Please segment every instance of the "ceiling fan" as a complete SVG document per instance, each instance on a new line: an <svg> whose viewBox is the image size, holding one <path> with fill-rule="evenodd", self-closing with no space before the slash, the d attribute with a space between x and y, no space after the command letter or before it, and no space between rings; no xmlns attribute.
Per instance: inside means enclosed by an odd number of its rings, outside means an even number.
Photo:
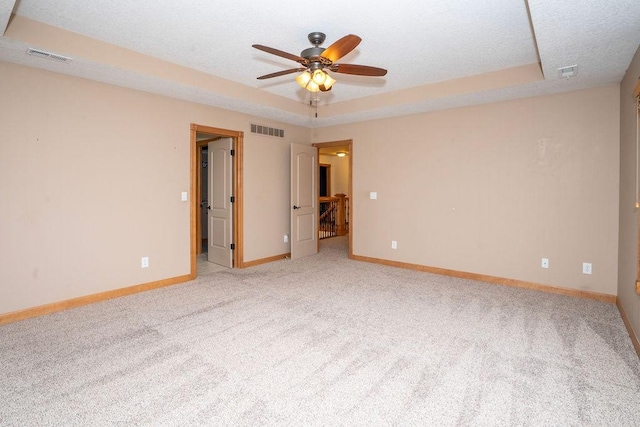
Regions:
<svg viewBox="0 0 640 427"><path fill-rule="evenodd" d="M345 36L326 48L319 46L325 41L326 35L321 32L313 32L308 35L308 39L313 46L302 51L299 56L266 46L257 44L251 45L256 49L298 62L301 67L281 71L264 75L256 78L262 80L298 72L302 73L296 77L297 84L311 92L330 91L335 80L325 71L364 76L386 76L387 70L375 67L351 64L339 64L335 62L353 50L361 42L361 38L352 34Z"/></svg>

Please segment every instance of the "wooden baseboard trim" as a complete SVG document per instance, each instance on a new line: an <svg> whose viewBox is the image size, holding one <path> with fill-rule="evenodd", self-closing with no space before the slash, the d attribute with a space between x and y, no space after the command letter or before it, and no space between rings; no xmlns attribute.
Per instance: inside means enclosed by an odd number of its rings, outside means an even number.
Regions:
<svg viewBox="0 0 640 427"><path fill-rule="evenodd" d="M284 254L278 255L260 259L246 262L243 263L242 268L252 267L255 266L279 260L284 259L290 258L290 253L286 253Z"/></svg>
<svg viewBox="0 0 640 427"><path fill-rule="evenodd" d="M546 285L518 280L498 277L466 272L441 268L374 258L363 256L353 255L352 259L367 262L420 271L442 275L466 279L507 286L535 290L550 293L562 294L568 296L595 300L615 304L617 296L589 291L578 290Z"/></svg>
<svg viewBox="0 0 640 427"><path fill-rule="evenodd" d="M22 320L82 306L115 298L182 283L196 278L191 275L185 275L161 280L103 292L66 300L34 307L4 314L0 314L0 325L11 323Z"/></svg>
<svg viewBox="0 0 640 427"><path fill-rule="evenodd" d="M616 305L620 313L624 323L632 342L636 352L640 359L640 342L631 324L621 303L619 297L616 300Z"/></svg>

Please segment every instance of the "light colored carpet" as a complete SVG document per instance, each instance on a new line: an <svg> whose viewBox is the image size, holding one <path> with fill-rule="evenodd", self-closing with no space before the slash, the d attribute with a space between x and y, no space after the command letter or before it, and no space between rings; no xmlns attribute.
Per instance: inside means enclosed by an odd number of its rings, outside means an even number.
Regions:
<svg viewBox="0 0 640 427"><path fill-rule="evenodd" d="M196 281L11 324L0 327L0 425L503 425L541 425L640 426L640 364L615 305L451 278L347 260L344 239L323 240L320 255L298 260L284 260L243 270L228 270L199 277Z"/></svg>

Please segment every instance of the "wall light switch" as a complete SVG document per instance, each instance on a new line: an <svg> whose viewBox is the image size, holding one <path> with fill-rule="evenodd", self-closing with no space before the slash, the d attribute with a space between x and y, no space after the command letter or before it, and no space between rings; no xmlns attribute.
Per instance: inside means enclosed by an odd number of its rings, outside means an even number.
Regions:
<svg viewBox="0 0 640 427"><path fill-rule="evenodd" d="M188 201L188 193L186 192L182 192L181 195L181 201Z"/></svg>
<svg viewBox="0 0 640 427"><path fill-rule="evenodd" d="M370 192L370 199L373 200L377 199L377 192Z"/></svg>

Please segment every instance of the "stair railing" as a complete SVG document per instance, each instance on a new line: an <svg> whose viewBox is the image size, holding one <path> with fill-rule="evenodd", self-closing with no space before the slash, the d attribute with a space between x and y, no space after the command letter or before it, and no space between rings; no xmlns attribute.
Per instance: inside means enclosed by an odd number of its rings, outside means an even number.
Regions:
<svg viewBox="0 0 640 427"><path fill-rule="evenodd" d="M319 216L319 238L321 239L338 236L342 236L348 234L349 228L349 198L344 194L337 194L333 197L319 197L319 204L320 209Z"/></svg>

